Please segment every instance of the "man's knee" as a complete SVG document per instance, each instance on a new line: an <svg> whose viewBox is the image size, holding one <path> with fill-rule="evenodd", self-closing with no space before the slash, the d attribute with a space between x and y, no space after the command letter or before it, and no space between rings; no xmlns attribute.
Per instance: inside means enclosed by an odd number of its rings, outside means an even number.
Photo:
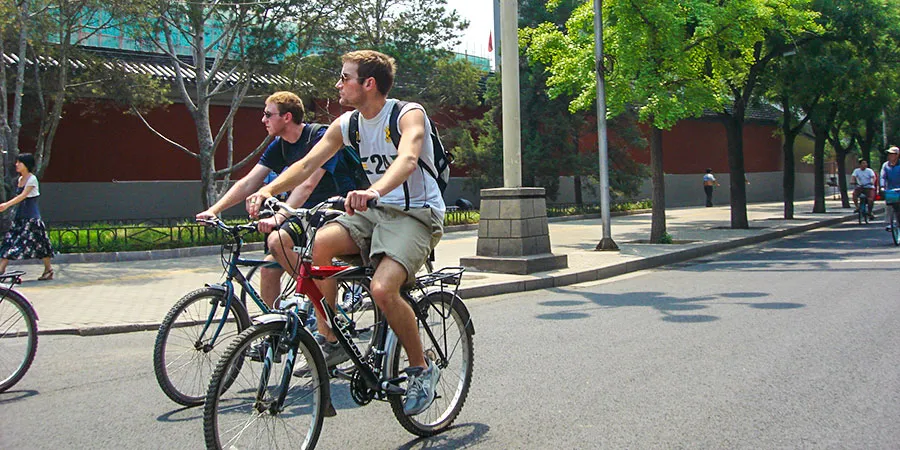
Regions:
<svg viewBox="0 0 900 450"><path fill-rule="evenodd" d="M294 244L289 234L285 231L279 229L269 234L267 238L267 245L272 254L280 255L284 255L286 251L292 250Z"/></svg>

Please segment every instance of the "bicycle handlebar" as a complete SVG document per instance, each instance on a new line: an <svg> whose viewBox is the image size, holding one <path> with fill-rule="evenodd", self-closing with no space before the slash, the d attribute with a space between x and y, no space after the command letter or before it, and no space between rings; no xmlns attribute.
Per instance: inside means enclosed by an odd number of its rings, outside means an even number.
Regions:
<svg viewBox="0 0 900 450"><path fill-rule="evenodd" d="M310 208L294 208L287 204L278 200L276 197L269 197L263 204L263 209L278 210L282 210L293 216L300 217L313 214L323 209L344 212L346 209L345 203L346 199L340 196L336 196L328 199ZM367 207L372 208L377 205L377 201L372 199L367 202Z"/></svg>
<svg viewBox="0 0 900 450"><path fill-rule="evenodd" d="M196 222L209 226L215 227L232 234L236 234L242 231L257 231L258 223L257 221L252 221L246 224L233 225L233 226L226 224L223 220L218 217L211 219L196 219Z"/></svg>

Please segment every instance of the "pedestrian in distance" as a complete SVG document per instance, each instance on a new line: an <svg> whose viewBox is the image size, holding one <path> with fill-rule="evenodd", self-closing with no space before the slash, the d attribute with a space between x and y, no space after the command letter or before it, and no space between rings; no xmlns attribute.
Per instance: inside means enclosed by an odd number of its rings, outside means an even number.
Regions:
<svg viewBox="0 0 900 450"><path fill-rule="evenodd" d="M261 120L269 136L274 138L250 172L238 181L211 207L197 214L196 219L211 219L227 209L242 202L251 194L261 187L271 172L280 173L287 167L304 157L326 132L327 126L302 122L305 110L301 100L295 93L280 91L274 93L266 99ZM259 221L259 232L268 233L266 244L268 253L265 259L277 261L282 268L262 267L260 277L261 298L271 308L281 290L280 279L285 267L296 271L299 256L292 248L306 244L302 227L298 219L278 214ZM291 189L285 202L293 207L312 206L333 196L342 195L356 187L349 169L336 154L318 166L307 180Z"/></svg>
<svg viewBox="0 0 900 450"><path fill-rule="evenodd" d="M44 281L54 279L54 270L51 265L52 247L39 211L38 200L40 195L39 184L36 176L32 173L35 166L35 157L31 154L23 153L18 155L15 166L16 171L19 175L15 196L11 199L0 204L0 213L18 204L11 229L6 233L0 246L0 273L5 273L9 260L30 259L41 259L45 268L38 280Z"/></svg>
<svg viewBox="0 0 900 450"><path fill-rule="evenodd" d="M442 224L445 206L437 180L431 174L436 174L430 124L423 107L415 103L406 103L399 111L398 123L399 143L395 146L392 139L390 123L393 109L399 100L387 98L394 81L395 65L393 57L375 51L363 50L343 54L341 74L335 86L339 92L341 106L354 107L358 113L348 111L334 121L320 141L306 157L291 166L272 183L262 188L247 200L248 213L255 215L264 201L275 193L290 188L307 179L316 168L346 145L357 144L371 186L367 189L348 192L345 205L347 214L324 226L317 233L312 256L314 265L329 265L334 257L357 254L376 268L370 285L372 299L383 313L409 357L407 391L403 409L406 415L416 415L426 410L434 400L434 389L440 378L440 369L424 355L413 310L400 296L400 287L415 280L415 275L443 234ZM322 345L328 366L349 358L328 327L326 318L319 316L319 331L328 341ZM315 280L327 302L334 308L336 293L335 281ZM351 121L358 121L358 134L350 135ZM378 205L369 209L367 202L375 200Z"/></svg>
<svg viewBox="0 0 900 450"><path fill-rule="evenodd" d="M704 176L703 177L703 185L706 197L706 207L713 207L712 199L714 187L712 186L720 186L720 185L713 174L711 168L707 168Z"/></svg>

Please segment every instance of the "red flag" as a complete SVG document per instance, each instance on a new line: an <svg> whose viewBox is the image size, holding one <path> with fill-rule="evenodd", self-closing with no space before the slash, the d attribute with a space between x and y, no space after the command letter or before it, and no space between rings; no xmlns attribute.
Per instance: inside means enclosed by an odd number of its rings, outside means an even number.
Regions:
<svg viewBox="0 0 900 450"><path fill-rule="evenodd" d="M493 52L492 33L493 32L489 32L488 47L487 45L488 52Z"/></svg>

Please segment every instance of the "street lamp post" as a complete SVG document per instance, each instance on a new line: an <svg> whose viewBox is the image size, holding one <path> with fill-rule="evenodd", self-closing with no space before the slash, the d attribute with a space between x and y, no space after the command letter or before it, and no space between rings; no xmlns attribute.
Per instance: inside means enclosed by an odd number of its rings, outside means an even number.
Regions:
<svg viewBox="0 0 900 450"><path fill-rule="evenodd" d="M602 8L602 0L594 0L595 67L597 83L597 111L598 135L601 201L602 239L594 250L615 251L620 250L611 237L611 228L608 163L607 129L606 116L607 112L605 92L605 68L603 62Z"/></svg>

